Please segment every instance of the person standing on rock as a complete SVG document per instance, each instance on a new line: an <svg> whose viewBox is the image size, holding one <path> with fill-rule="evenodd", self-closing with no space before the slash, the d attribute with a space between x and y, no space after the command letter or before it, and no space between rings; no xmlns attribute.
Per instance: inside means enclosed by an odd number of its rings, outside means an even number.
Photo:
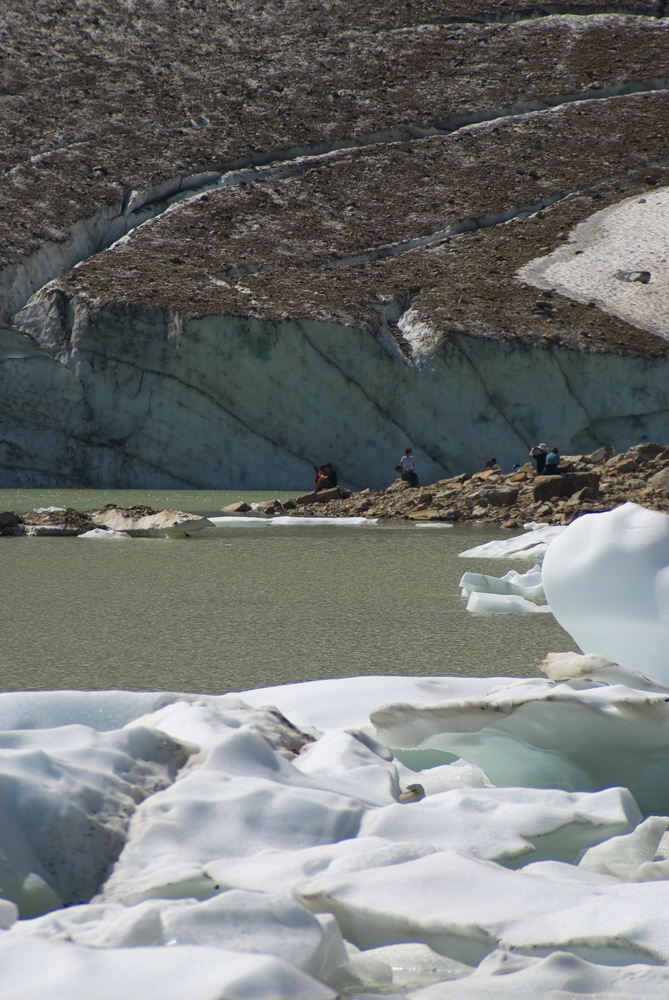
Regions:
<svg viewBox="0 0 669 1000"><path fill-rule="evenodd" d="M399 467L401 471L401 478L415 488L418 484L418 475L415 473L413 456L411 448L406 448L404 454L400 460Z"/></svg>
<svg viewBox="0 0 669 1000"><path fill-rule="evenodd" d="M535 445L529 452L529 456L535 460L537 468L537 475L543 475L546 462L546 458L549 450L547 445L544 443L540 443L539 445Z"/></svg>

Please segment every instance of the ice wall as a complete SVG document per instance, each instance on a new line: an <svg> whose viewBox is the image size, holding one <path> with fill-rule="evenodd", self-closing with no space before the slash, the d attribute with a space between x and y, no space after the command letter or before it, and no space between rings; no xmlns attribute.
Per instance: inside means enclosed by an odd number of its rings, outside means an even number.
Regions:
<svg viewBox="0 0 669 1000"><path fill-rule="evenodd" d="M4 485L22 487L65 484L136 487L259 488L298 489L311 481L313 463L327 458L335 464L345 485L383 487L392 479L397 456L411 443L423 483L481 467L492 452L506 466L525 459L531 442L559 433L563 452L586 452L606 442L623 448L645 437L664 440L669 422L668 360L588 354L452 334L431 354L411 361L370 332L315 320L273 322L233 316L210 316L183 321L172 313L119 307L99 308L46 289L17 318L23 333L0 329L0 463Z"/></svg>

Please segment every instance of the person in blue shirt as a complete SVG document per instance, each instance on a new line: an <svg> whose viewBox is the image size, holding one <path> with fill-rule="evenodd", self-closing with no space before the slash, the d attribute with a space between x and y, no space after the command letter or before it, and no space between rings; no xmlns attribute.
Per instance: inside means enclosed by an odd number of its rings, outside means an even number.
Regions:
<svg viewBox="0 0 669 1000"><path fill-rule="evenodd" d="M558 447L552 447L546 456L544 471L544 475L561 474L563 470L559 467L560 457Z"/></svg>

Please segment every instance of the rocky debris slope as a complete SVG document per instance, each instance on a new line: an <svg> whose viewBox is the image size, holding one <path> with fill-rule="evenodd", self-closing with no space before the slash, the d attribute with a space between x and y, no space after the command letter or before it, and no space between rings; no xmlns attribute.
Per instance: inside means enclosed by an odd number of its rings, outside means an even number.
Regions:
<svg viewBox="0 0 669 1000"><path fill-rule="evenodd" d="M423 487L412 488L405 481L397 480L385 490L366 489L355 495L304 504L301 497L282 506L277 500L266 513L337 517L360 515L371 518L403 518L418 522L474 520L516 529L529 521L566 525L582 514L607 511L631 500L647 508L665 512L669 511L669 447L649 443L637 445L618 455L613 448L602 448L589 455L563 457L560 464L563 474L537 476L533 463L528 463L515 472L485 471L470 475L466 473Z"/></svg>

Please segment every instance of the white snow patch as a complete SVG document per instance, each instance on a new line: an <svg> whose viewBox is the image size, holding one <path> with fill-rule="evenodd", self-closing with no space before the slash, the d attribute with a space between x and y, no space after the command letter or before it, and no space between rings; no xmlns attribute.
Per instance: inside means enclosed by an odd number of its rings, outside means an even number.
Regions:
<svg viewBox="0 0 669 1000"><path fill-rule="evenodd" d="M546 290L553 290L581 302L594 302L602 309L638 327L665 339L669 337L669 187L648 190L642 197L635 196L596 213L575 228L570 235L570 241L545 257L535 259L520 269L515 276L528 284Z"/></svg>

